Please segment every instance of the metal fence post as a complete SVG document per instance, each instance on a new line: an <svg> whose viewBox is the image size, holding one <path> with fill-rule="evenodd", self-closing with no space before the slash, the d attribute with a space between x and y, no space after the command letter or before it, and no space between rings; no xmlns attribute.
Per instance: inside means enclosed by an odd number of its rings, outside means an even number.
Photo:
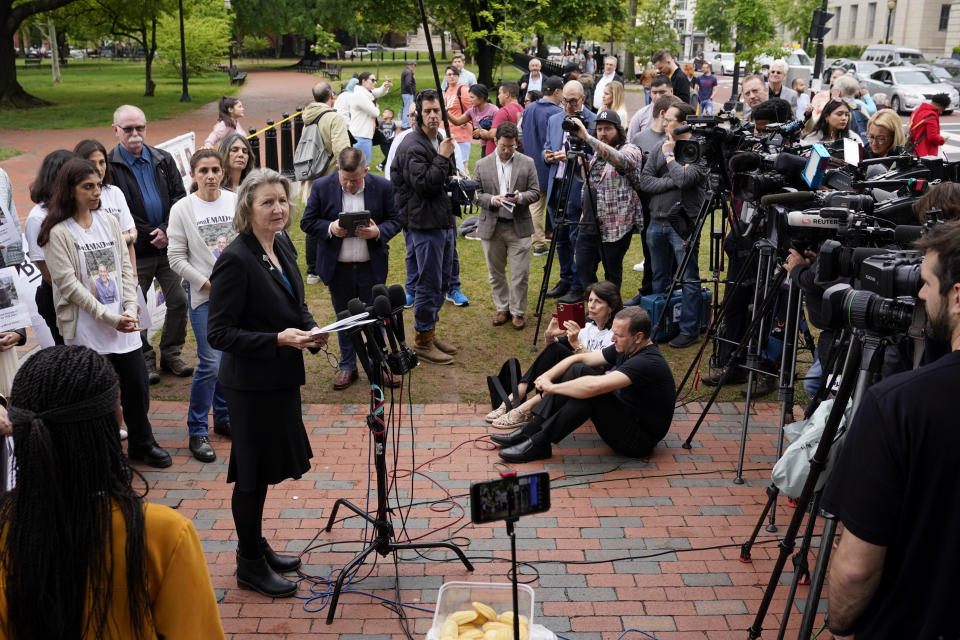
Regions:
<svg viewBox="0 0 960 640"><path fill-rule="evenodd" d="M261 168L261 159L260 140L259 136L254 136L248 139L253 152L253 156L250 160L253 168ZM249 134L251 135L255 134L257 130L253 127L249 127Z"/></svg>
<svg viewBox="0 0 960 640"><path fill-rule="evenodd" d="M285 177L292 178L294 174L293 167L293 127L288 113L282 113L283 120L280 126L280 148L281 172Z"/></svg>
<svg viewBox="0 0 960 640"><path fill-rule="evenodd" d="M277 143L277 135L274 120L267 120L268 128L264 135L264 147L265 163L266 167L276 171L279 170Z"/></svg>

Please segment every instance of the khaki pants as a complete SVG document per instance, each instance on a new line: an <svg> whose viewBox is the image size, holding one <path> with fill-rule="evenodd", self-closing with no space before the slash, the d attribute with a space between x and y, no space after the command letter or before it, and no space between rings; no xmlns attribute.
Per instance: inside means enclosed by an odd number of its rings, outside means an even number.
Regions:
<svg viewBox="0 0 960 640"><path fill-rule="evenodd" d="M513 222L498 222L491 240L482 240L482 246L487 266L494 304L498 311L509 311L514 317L524 317L527 304L531 242L530 237L518 237L515 232ZM506 273L508 260L510 272L509 285Z"/></svg>
<svg viewBox="0 0 960 640"><path fill-rule="evenodd" d="M546 197L546 192L542 190L539 201L530 204L529 207L533 223L534 229L531 239L532 247L535 249L547 247L545 235Z"/></svg>

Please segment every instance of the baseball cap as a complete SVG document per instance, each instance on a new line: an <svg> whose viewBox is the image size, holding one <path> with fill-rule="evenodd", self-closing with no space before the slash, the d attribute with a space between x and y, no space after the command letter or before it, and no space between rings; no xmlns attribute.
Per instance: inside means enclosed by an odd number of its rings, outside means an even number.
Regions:
<svg viewBox="0 0 960 640"><path fill-rule="evenodd" d="M563 88L563 81L560 77L554 76L550 76L544 80L542 86L544 91L547 92L548 91L552 93L554 91Z"/></svg>
<svg viewBox="0 0 960 640"><path fill-rule="evenodd" d="M608 109L600 112L599 113L596 118L596 122L606 122L618 126L622 126L620 118L616 111Z"/></svg>
<svg viewBox="0 0 960 640"><path fill-rule="evenodd" d="M579 66L575 63L569 63L563 67L563 73L566 75L573 71L579 71Z"/></svg>

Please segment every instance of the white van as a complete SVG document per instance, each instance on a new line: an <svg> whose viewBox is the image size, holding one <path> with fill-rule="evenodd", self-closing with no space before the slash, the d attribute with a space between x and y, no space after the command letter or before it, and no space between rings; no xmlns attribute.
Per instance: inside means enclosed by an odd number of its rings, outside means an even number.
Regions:
<svg viewBox="0 0 960 640"><path fill-rule="evenodd" d="M876 63L881 67L888 66L892 66L913 65L926 62L922 52L918 49L895 45L881 44L869 45L862 54L861 59Z"/></svg>

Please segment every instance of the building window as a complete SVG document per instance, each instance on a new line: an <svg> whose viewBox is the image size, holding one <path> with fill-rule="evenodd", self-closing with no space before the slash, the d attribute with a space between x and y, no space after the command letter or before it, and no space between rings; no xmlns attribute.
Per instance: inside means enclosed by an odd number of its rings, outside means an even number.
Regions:
<svg viewBox="0 0 960 640"><path fill-rule="evenodd" d="M687 8L687 0L676 0L674 4L676 10L686 10Z"/></svg>
<svg viewBox="0 0 960 640"><path fill-rule="evenodd" d="M837 6L833 11L835 23L832 23L836 26L831 31L833 40L837 40L839 37L840 28L841 21L842 7Z"/></svg>
<svg viewBox="0 0 960 640"><path fill-rule="evenodd" d="M852 40L856 38L856 33L858 13L858 5L852 5L850 8L850 14L849 27L848 38Z"/></svg>
<svg viewBox="0 0 960 640"><path fill-rule="evenodd" d="M867 4L867 20L865 36L869 39L873 37L874 32L877 4L876 2Z"/></svg>
<svg viewBox="0 0 960 640"><path fill-rule="evenodd" d="M942 4L941 9L939 23L939 31L946 31L948 27L950 10L951 5L947 4Z"/></svg>

